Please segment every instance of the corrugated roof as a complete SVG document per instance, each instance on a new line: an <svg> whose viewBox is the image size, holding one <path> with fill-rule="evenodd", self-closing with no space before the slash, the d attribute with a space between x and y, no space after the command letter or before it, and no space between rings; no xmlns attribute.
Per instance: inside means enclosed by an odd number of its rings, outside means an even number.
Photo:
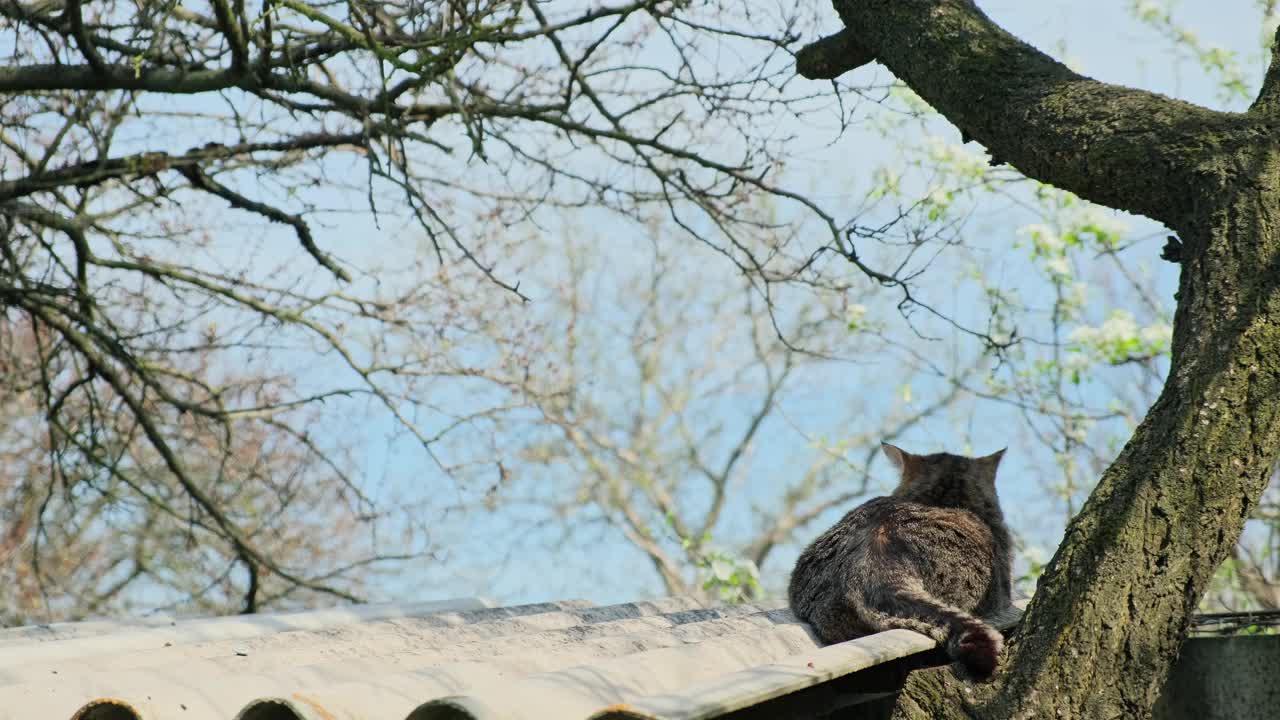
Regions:
<svg viewBox="0 0 1280 720"><path fill-rule="evenodd" d="M893 631L823 649L781 603L706 607L686 597L598 607L579 600L495 608L477 599L406 605L371 605L342 609L193 620L155 619L133 622L86 622L0 630L0 718L65 720L394 720L561 718L664 718L674 720L712 718L884 662L934 648L934 642L913 632Z"/></svg>

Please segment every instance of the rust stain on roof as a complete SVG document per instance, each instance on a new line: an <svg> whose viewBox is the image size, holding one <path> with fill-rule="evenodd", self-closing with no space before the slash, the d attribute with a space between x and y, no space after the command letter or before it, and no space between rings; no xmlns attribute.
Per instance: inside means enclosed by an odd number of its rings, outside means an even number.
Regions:
<svg viewBox="0 0 1280 720"><path fill-rule="evenodd" d="M322 720L336 720L336 716L330 712L320 703L314 699L296 691L292 697L297 700L303 702L313 709Z"/></svg>

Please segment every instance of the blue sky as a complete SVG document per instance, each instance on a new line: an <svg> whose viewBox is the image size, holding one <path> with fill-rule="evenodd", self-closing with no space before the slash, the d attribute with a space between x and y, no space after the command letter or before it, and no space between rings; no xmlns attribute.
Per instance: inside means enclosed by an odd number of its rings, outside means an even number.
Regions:
<svg viewBox="0 0 1280 720"><path fill-rule="evenodd" d="M573 545L561 545L559 528L530 528L530 513L444 513L442 508L483 494L484 486L461 486L440 474L414 444L395 436L393 424L375 405L335 403L339 418L316 428L317 437L352 443L366 488L383 502L419 501L436 555L377 578L367 590L372 599L422 600L480 594L509 604L575 596L607 603L658 594L661 588L644 558L612 532L590 532ZM882 415L926 402L944 389L939 382L902 375L900 355L811 366L782 404L783 414L768 421L753 447L749 468L735 487L738 503L716 533L729 546L751 528L750 505L768 506L815 453L804 433L834 442L877 426ZM1015 34L1097 79L1148 89L1214 107L1222 107L1219 89L1195 60L1176 52L1158 32L1135 21L1131 3L1056 0L1020 1L979 2L994 19ZM938 419L910 430L897 444L916 452L946 450L985 453L1009 445L1000 485L1010 525L1030 544L1050 552L1063 523L1061 504L1044 497L1043 474L1052 461L1030 441L1019 414L984 401L967 398ZM957 144L958 132L943 122L906 124L891 140L867 126L856 125L838 137L833 97L826 106L777 128L778 134L795 133L785 177L789 184L835 205L855 206L874 183L876 167L895 169L904 161L898 142L922 143L926 133ZM924 291L929 299L973 323L984 320L980 289L959 279L970 261L998 288L1021 290L1025 304L1042 308L1051 301L1024 248L1012 251L1020 227L1035 219L1014 198L987 199L975 206L963 226L964 246L931 272ZM403 272L406 258L421 256L425 241L409 222L386 215L377 226L366 211L364 195L349 188L316 194L333 209L315 229L319 245L366 268L377 264ZM614 297L629 277L628 263L643 262L644 229L600 212L515 230L549 235L583 232L612 247L611 265L599 280L601 322L617 321L628 309ZM1255 88L1262 71L1258 1L1175 2L1174 19L1205 42L1237 51ZM277 228L262 228L258 220L228 213L210 256L255 254L254 271L295 259L296 239ZM892 309L896 297L868 286L859 301L898 338L945 365L981 354L974 340L935 325L939 341L919 342ZM1154 293L1169 301L1177 267L1157 260L1163 235L1151 222L1128 217L1130 236L1148 238L1123 256L1132 271L1149 274ZM545 313L564 263L552 255L502 267L534 300L530 314ZM1105 285L1116 277L1110 267L1085 259L1079 273L1097 284L1086 314L1098 324L1112 307L1134 302L1122 289L1109 294ZM708 408L701 422L739 426L760 395L749 383L739 383ZM691 282L715 283L732 276L732 267L704 249L691 248L689 263L698 266ZM1130 376L1119 372L1085 388L1090 403L1105 405L1110 393L1124 395ZM366 170L358 158L333 156L329 176L358 188ZM782 549L763 570L767 587L781 587L799 546ZM622 362L595 380L602 394L625 394L628 377ZM461 388L445 386L429 399L446 410L458 411L469 401ZM305 358L304 382L333 383L323 362ZM868 67L845 79L852 83L885 83L890 77L882 67ZM888 489L894 481L887 462L876 461L872 489ZM841 512L836 509L800 533L801 542L817 534ZM194 130L168 134L174 150L189 148ZM272 360L281 369L294 368L302 355L290 354ZM856 107L858 116L876 118L884 114L870 103ZM834 11L828 10L828 31L839 28ZM168 97L143 100L162 108ZM414 280L401 274L387 284ZM702 501L692 493L681 502ZM151 150L154 137L141 135ZM461 454L484 449L454 448Z"/></svg>
<svg viewBox="0 0 1280 720"><path fill-rule="evenodd" d="M482 517L453 526L447 562L424 569L424 584L404 576L405 584L390 590L398 594L483 594L511 603L565 596L586 597L601 603L657 593L657 581L638 554L606 533L598 543L562 549L558 555L553 535L498 532ZM1192 59L1177 56L1156 32L1137 23L1125 2L984 2L980 5L1007 29L1097 79L1150 89L1213 107L1223 107L1218 89ZM989 452L1006 443L1012 446L1001 475L1004 504L1012 526L1030 542L1050 552L1063 522L1047 506L1035 477L1044 458L1028 452L1011 415L979 401L957 409L957 418L920 427L901 440L902 446L916 450L961 449L971 442L974 452ZM846 367L835 366L812 374L812 390L788 397L787 416L804 418L809 427L819 433L850 420L833 396L855 391L870 407L884 409L900 401L900 387L877 387L874 371L852 379ZM1262 67L1257 2L1181 3L1174 6L1176 22L1193 29L1204 42L1238 50L1255 85ZM848 187L864 184L867 166L892 162L895 149L870 133L850 132L832 148L829 135L815 129L811 147L797 149L810 162L791 165L792 180L803 186L807 173L829 185L833 164L848 175ZM763 434L742 492L764 498L794 470L800 440L780 423ZM1007 208L979 208L968 230L990 236L993 252L998 254L1026 219ZM1128 254L1128 262L1152 275L1154 286L1168 298L1176 281L1175 267L1157 260L1160 242L1151 239ZM766 583L777 586L797 548L792 547L765 567ZM1152 223L1133 217L1130 233L1162 237ZM877 467L882 488L893 482L886 462ZM1012 259L1004 271L1015 276L1026 266ZM810 537L834 519L834 515L808 529ZM955 129L940 127L936 133L955 138ZM886 75L882 68L867 68L858 73ZM1107 305L1107 297L1097 297L1094 304ZM495 537L509 540L494 546ZM927 384L915 392L929 393ZM1093 392L1107 392L1104 384Z"/></svg>

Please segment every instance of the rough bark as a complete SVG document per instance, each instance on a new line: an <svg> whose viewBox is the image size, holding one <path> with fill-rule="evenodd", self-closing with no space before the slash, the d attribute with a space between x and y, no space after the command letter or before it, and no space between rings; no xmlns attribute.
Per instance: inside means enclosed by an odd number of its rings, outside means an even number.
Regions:
<svg viewBox="0 0 1280 720"><path fill-rule="evenodd" d="M1170 376L1158 400L1073 522L1045 573L995 685L981 688L965 687L944 670L913 674L896 710L897 717L1135 718L1147 716L1183 640L1191 613L1216 568L1230 551L1280 459L1280 108L1280 62L1275 60L1249 113L1225 113L1079 76L996 26L968 0L835 0L847 29L810 47L797 59L800 72L828 78L876 58L973 139L1026 174L1103 204L1144 214L1174 228L1183 242Z"/></svg>

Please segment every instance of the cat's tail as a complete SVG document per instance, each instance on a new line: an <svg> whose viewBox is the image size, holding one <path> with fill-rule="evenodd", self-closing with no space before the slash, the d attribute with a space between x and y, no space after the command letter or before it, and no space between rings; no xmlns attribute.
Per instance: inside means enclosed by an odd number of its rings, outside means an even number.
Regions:
<svg viewBox="0 0 1280 720"><path fill-rule="evenodd" d="M954 661L961 663L975 680L984 681L990 679L997 666L1003 643L1003 636L993 627L967 612L946 603L929 594L917 581L884 586L859 593L855 591L850 599L860 620L875 632L891 629L906 629L924 634L938 641Z"/></svg>

